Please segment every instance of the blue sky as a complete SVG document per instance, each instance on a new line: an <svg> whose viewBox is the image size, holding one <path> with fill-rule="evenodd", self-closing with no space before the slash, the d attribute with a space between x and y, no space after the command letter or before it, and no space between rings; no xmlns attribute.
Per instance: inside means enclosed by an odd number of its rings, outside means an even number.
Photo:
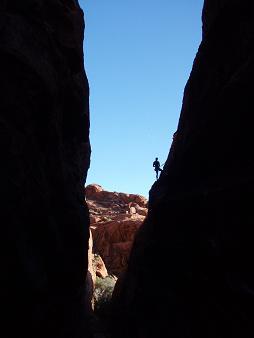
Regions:
<svg viewBox="0 0 254 338"><path fill-rule="evenodd" d="M194 58L201 39L201 15L203 0L80 0L80 4L85 13L86 26L84 47L85 61L85 66L90 86L90 103L91 125L90 135L92 148L91 165L88 173L87 184L96 183L102 185L106 190L140 194L146 197L155 179L155 174L151 164L157 156L163 165L167 157L172 140L172 136L177 127L182 101L184 87L189 76Z"/></svg>

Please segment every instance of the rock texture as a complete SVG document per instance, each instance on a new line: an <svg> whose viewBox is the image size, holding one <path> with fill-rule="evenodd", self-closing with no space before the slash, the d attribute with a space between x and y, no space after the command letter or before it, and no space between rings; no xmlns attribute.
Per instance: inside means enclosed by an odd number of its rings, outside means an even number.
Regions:
<svg viewBox="0 0 254 338"><path fill-rule="evenodd" d="M93 317L94 305L94 294L96 283L96 278L99 277L104 279L108 276L108 272L102 259L98 254L94 254L93 251L93 240L92 235L90 230L89 242L88 255L88 269L86 279L86 292L85 303L86 313L90 315L90 317Z"/></svg>
<svg viewBox="0 0 254 338"><path fill-rule="evenodd" d="M100 256L96 254L94 254L93 264L93 268L97 276L101 278L106 278L108 276L108 272L106 268L105 264Z"/></svg>
<svg viewBox="0 0 254 338"><path fill-rule="evenodd" d="M253 235L253 171L254 167L252 143L253 127L252 121L254 105L253 99L254 57L254 13L252 1L222 1L207 0L204 7L203 22L204 31L203 39L196 57L190 77L185 90L182 110L177 132L163 173L150 191L148 218L137 234L125 279L116 287L115 300L116 315L114 319L116 337L147 338L163 337L178 338L199 338L254 337L253 317L254 309ZM164 276L163 281L155 272L164 270L167 265L168 277Z"/></svg>
<svg viewBox="0 0 254 338"><path fill-rule="evenodd" d="M93 239L93 251L101 256L109 272L110 273L115 275L118 277L126 268L129 255L135 235L137 231L143 222L147 213L147 201L145 197L138 195L104 191L101 186L94 184L86 186L86 198L90 213L91 228Z"/></svg>
<svg viewBox="0 0 254 338"><path fill-rule="evenodd" d="M87 208L84 203L83 186L90 159L89 130L88 84L83 65L83 36L84 26L83 15L77 0L8 0L0 0L0 60L1 86L0 113L0 152L1 156L0 177L1 194L0 213L1 217L0 256L1 273L0 280L0 305L1 309L0 336L4 338L16 337L37 338L76 338L88 335L84 320L84 290L87 267L88 231L89 220Z"/></svg>

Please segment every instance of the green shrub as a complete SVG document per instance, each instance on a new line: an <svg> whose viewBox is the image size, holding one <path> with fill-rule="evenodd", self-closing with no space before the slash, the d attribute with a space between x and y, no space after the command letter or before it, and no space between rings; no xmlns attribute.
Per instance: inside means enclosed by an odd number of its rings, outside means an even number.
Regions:
<svg viewBox="0 0 254 338"><path fill-rule="evenodd" d="M106 315L109 310L110 303L112 296L113 291L115 286L116 280L114 276L108 276L105 278L96 277L95 289L94 294L94 309L96 314L101 315Z"/></svg>

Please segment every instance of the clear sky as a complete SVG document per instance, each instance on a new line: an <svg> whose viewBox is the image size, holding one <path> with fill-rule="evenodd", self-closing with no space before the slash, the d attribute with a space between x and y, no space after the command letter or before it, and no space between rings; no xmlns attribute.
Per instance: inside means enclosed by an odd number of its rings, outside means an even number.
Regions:
<svg viewBox="0 0 254 338"><path fill-rule="evenodd" d="M91 164L88 174L87 184L96 183L102 185L106 190L140 194L146 197L155 179L155 173L152 167L152 163L157 156L162 165L166 160L172 140L172 136L177 127L182 101L184 87L189 76L195 55L201 39L201 15L203 0L79 0L85 13L86 27L84 48L85 56L85 66L90 85L90 105L91 127L90 134L92 149Z"/></svg>

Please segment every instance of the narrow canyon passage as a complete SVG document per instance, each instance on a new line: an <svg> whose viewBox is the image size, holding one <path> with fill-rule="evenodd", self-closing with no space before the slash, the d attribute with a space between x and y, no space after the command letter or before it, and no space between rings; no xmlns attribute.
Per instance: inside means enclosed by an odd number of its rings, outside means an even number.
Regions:
<svg viewBox="0 0 254 338"><path fill-rule="evenodd" d="M84 193L84 184L90 163L89 118L89 86L84 67L83 47L84 31L83 13L77 0L70 1L50 0L8 1L0 0L0 65L1 69L0 136L1 164L0 168L1 194L1 253L0 300L2 315L0 321L0 338L96 338L100 335L109 338L250 338L254 336L253 313L254 275L252 271L253 251L253 157L252 147L254 8L251 0L205 0L203 14L203 38L195 59L190 77L185 89L182 110L175 139L160 178L151 188L148 201L139 195L105 191L100 185L87 185ZM90 322L92 306L96 277L107 282L111 293L116 285L106 322ZM92 235L94 249L92 253Z"/></svg>
<svg viewBox="0 0 254 338"><path fill-rule="evenodd" d="M254 336L252 292L254 288L252 271L253 249L252 231L253 217L252 209L253 191L252 113L253 109L252 91L253 65L254 19L253 3L249 1L206 0L204 5L203 16L203 39L198 51L189 80L185 89L183 104L176 137L160 179L152 187L149 197L148 217L136 237L125 277L118 289L118 293L114 301L115 309L115 337L129 338L142 337L153 338L160 337L203 338L250 337ZM163 273L167 269L168 277Z"/></svg>
<svg viewBox="0 0 254 338"><path fill-rule="evenodd" d="M110 325L111 315L111 301L115 286L123 277L127 267L130 253L134 239L147 214L147 199L140 195L106 191L99 185L96 184L86 185L85 191L86 199L90 214L90 234L88 259L87 298L90 314L90 319L95 336L99 334L107 337L111 331Z"/></svg>

